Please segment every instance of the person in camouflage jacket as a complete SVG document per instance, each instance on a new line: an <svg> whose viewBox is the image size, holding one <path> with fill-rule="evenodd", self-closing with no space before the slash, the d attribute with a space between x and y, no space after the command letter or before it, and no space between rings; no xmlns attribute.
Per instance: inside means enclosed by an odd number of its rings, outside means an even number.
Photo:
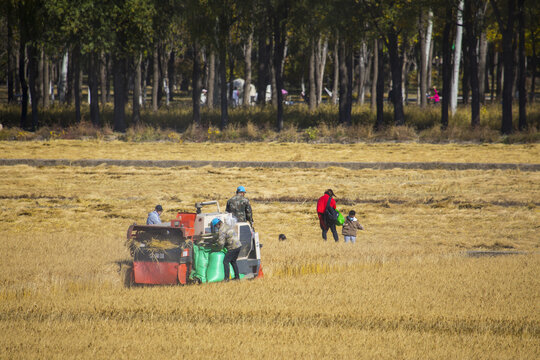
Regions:
<svg viewBox="0 0 540 360"><path fill-rule="evenodd" d="M224 281L228 281L230 274L230 265L232 265L235 275L234 280L240 280L237 261L242 245L240 240L235 238L233 230L229 227L224 225L220 219L216 218L212 220L212 231L216 237L216 244L221 248L228 249L223 260L224 272Z"/></svg>
<svg viewBox="0 0 540 360"><path fill-rule="evenodd" d="M236 191L236 195L227 201L226 211L232 214L236 218L238 222L249 222L253 227L252 209L249 200L245 196L246 191L243 186L239 186Z"/></svg>

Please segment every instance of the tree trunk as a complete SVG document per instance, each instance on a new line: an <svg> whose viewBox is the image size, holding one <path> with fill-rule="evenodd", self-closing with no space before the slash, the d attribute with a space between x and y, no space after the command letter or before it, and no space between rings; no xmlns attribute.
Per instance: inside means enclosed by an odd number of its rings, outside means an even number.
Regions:
<svg viewBox="0 0 540 360"><path fill-rule="evenodd" d="M467 1L465 4L464 13L468 53L469 75L469 80L471 91L471 127L476 127L480 125L480 102L478 69L477 46L478 36L475 26L479 13L473 9L471 1Z"/></svg>
<svg viewBox="0 0 540 360"><path fill-rule="evenodd" d="M228 57L229 61L229 77L228 82L229 86L228 91L228 99L232 102L233 97L232 97L234 89L233 83L234 81L234 76L235 60L233 55L231 54L230 53ZM236 103L232 105L234 106L238 105Z"/></svg>
<svg viewBox="0 0 540 360"><path fill-rule="evenodd" d="M346 95L347 87L347 77L346 51L346 45L344 39L340 38L339 45L339 104L339 124L346 124L346 105L347 93Z"/></svg>
<svg viewBox="0 0 540 360"><path fill-rule="evenodd" d="M433 11L429 8L428 14L426 34L426 54L425 52L426 60L426 80L427 82L426 87L426 91L431 88L431 63L433 51L433 40L432 36L433 32ZM425 98L425 93L423 95Z"/></svg>
<svg viewBox="0 0 540 360"><path fill-rule="evenodd" d="M245 79L243 93L243 106L247 107L251 105L251 95L252 71L252 63L251 59L252 55L253 39L253 29L251 29L245 46L245 51L244 55L245 61Z"/></svg>
<svg viewBox="0 0 540 360"><path fill-rule="evenodd" d="M208 81L207 98L206 103L209 109L213 109L215 100L214 101L215 87L215 79L216 81L215 74L216 70L215 57L215 53L212 49L210 52L209 59L208 71L209 75L208 76Z"/></svg>
<svg viewBox="0 0 540 360"><path fill-rule="evenodd" d="M514 75L512 87L512 93L513 101L518 99L518 88L519 57L518 30L516 25L516 29L513 33L513 44L514 59L513 63L514 65L514 69L513 73ZM518 22L517 18L515 21Z"/></svg>
<svg viewBox="0 0 540 360"><path fill-rule="evenodd" d="M336 38L335 40L333 54L334 52L334 62L333 66L334 70L333 82L332 91L332 98L331 100L334 105L338 103L338 99L339 77L339 38L337 30L336 32Z"/></svg>
<svg viewBox="0 0 540 360"><path fill-rule="evenodd" d="M101 98L101 102L102 108L106 106L107 100L107 91L106 86L107 80L106 61L104 52L101 52L100 57L99 66L100 76Z"/></svg>
<svg viewBox="0 0 540 360"><path fill-rule="evenodd" d="M44 70L43 72L44 64L44 53L43 48L39 50L37 65L37 89L40 102L42 102L41 106L43 107L44 95L45 90L44 83ZM38 108L40 104L38 102Z"/></svg>
<svg viewBox="0 0 540 360"><path fill-rule="evenodd" d="M373 59L370 52L368 44L366 44L367 49L366 53L367 59L367 63L366 67L363 81L362 98L362 104L364 104L365 99L366 89L369 83L370 79L371 70L373 66Z"/></svg>
<svg viewBox="0 0 540 360"><path fill-rule="evenodd" d="M67 64L67 77L66 88L65 103L70 106L71 106L73 102L74 90L74 71L73 64L74 54L73 49L71 49L67 58L68 63Z"/></svg>
<svg viewBox="0 0 540 360"><path fill-rule="evenodd" d="M58 78L59 61L57 59L56 61L50 60L49 71L49 81L50 87L49 85L50 91L50 104L54 104L56 100L55 89L54 85Z"/></svg>
<svg viewBox="0 0 540 360"><path fill-rule="evenodd" d="M462 82L461 80L462 86L462 102L465 106L469 104L469 100L470 80L469 82L470 74L470 63L468 53L469 55L469 49L467 37L469 36L465 32L464 36L462 54L463 71Z"/></svg>
<svg viewBox="0 0 540 360"><path fill-rule="evenodd" d="M122 132L126 132L125 115L125 110L126 76L126 60L122 58L118 55L113 55L113 75L114 97L114 131Z"/></svg>
<svg viewBox="0 0 540 360"><path fill-rule="evenodd" d="M425 20L424 19L425 15L423 10L420 11L419 32L420 58L420 65L419 69L420 81L420 95L419 93L420 101L420 107L424 109L427 105L427 97L426 95L428 91L427 88L427 65L429 49L428 48L428 41L426 37L426 31L424 30L425 24L424 25Z"/></svg>
<svg viewBox="0 0 540 360"><path fill-rule="evenodd" d="M347 69L347 85L346 108L346 117L345 119L348 126L352 126L352 112L353 90L353 71L354 73L353 55L352 44L350 44L347 53L346 63Z"/></svg>
<svg viewBox="0 0 540 360"><path fill-rule="evenodd" d="M502 34L504 77L502 100L502 115L501 132L504 134L510 134L512 131L512 106L513 96L512 92L514 76L514 41L514 24L515 0L508 0L506 13L507 19L506 26L504 23L500 13L499 8L495 1L496 0L490 0L499 25L499 29Z"/></svg>
<svg viewBox="0 0 540 360"><path fill-rule="evenodd" d="M383 43L382 39L375 39L375 45L374 52L377 53L377 65L376 88L376 121L375 130L382 130L384 120L383 116L384 106L383 108L384 94L384 73L383 50Z"/></svg>
<svg viewBox="0 0 540 360"><path fill-rule="evenodd" d="M17 94L21 93L21 87L19 75L19 49L20 45L17 45L18 43L13 46L16 46L17 48L15 52L14 61L15 66L14 73L14 93Z"/></svg>
<svg viewBox="0 0 540 360"><path fill-rule="evenodd" d="M533 103L535 99L535 91L537 67L537 63L536 42L536 38L534 35L535 31L533 30L534 31L530 31L532 43L532 51L531 64L530 68L532 69L532 75L530 91L529 98L529 103Z"/></svg>
<svg viewBox="0 0 540 360"><path fill-rule="evenodd" d="M159 57L158 44L157 41L154 45L153 56L153 70L152 93L152 109L155 114L158 110L159 105L158 101L159 79Z"/></svg>
<svg viewBox="0 0 540 360"><path fill-rule="evenodd" d="M88 54L88 78L90 97L90 117L92 124L96 127L100 127L99 101L99 95L98 89L99 83L98 79L99 65L99 54L96 52L92 52Z"/></svg>
<svg viewBox="0 0 540 360"><path fill-rule="evenodd" d="M20 29L19 52L19 77L21 88L21 108L20 129L27 129L28 127L27 123L28 101L29 100L28 93L28 86L26 81L25 72L25 39L23 36L22 20L21 22Z"/></svg>
<svg viewBox="0 0 540 360"><path fill-rule="evenodd" d="M409 54L415 49L411 45L410 49L407 49L409 43L406 35L403 36L401 52L402 56L402 78L401 82L402 86L402 93L403 101L404 105L408 103L408 75L411 67L413 63L410 59Z"/></svg>
<svg viewBox="0 0 540 360"><path fill-rule="evenodd" d="M161 62L162 79L163 89L165 93L165 100L167 108L170 106L171 97L170 96L170 87L168 67L169 60L171 51L166 50L164 49L161 57L162 63Z"/></svg>
<svg viewBox="0 0 540 360"><path fill-rule="evenodd" d="M364 93L366 78L366 63L368 55L367 52L367 47L365 41L362 41L361 49L360 50L359 65L358 84L357 93L358 95L357 102L362 105L364 104L364 100L365 92Z"/></svg>
<svg viewBox="0 0 540 360"><path fill-rule="evenodd" d="M38 120L38 107L40 96L38 82L39 70L38 72L39 54L34 44L30 44L28 47L28 79L30 91L32 112L32 123L31 130L36 131L39 125Z"/></svg>
<svg viewBox="0 0 540 360"><path fill-rule="evenodd" d="M487 80L486 72L487 66L486 68L487 52L487 36L485 31L482 31L480 35L479 50L479 65L478 69L479 73L478 75L479 79L479 90L480 102L484 105L486 102L485 96L486 88L486 78Z"/></svg>
<svg viewBox="0 0 540 360"><path fill-rule="evenodd" d="M14 83L14 64L12 50L13 52L13 37L12 30L11 26L8 20L8 26L7 55L7 82L8 100L8 104L15 102Z"/></svg>
<svg viewBox="0 0 540 360"><path fill-rule="evenodd" d="M316 83L316 59L315 61L316 55L315 42L313 38L311 40L309 64L309 84L308 105L309 111L312 112L316 109L317 100Z"/></svg>
<svg viewBox="0 0 540 360"><path fill-rule="evenodd" d="M283 54L281 62L281 68L280 66L281 72L280 76L283 78L283 75L285 64L286 59L288 51L289 38L288 38L285 33L285 41L283 50Z"/></svg>
<svg viewBox="0 0 540 360"><path fill-rule="evenodd" d="M43 54L43 65L42 69L43 73L43 107L47 109L50 105L50 75L49 68L50 64L48 56L45 54Z"/></svg>
<svg viewBox="0 0 540 360"><path fill-rule="evenodd" d="M322 82L318 81L321 79L321 70L320 66L322 59L321 60L322 54L322 34L318 33L316 43L314 37L312 37L312 44L313 68L314 80L316 99L316 107L322 102Z"/></svg>
<svg viewBox="0 0 540 360"><path fill-rule="evenodd" d="M201 85L201 73L199 57L199 46L198 41L195 40L193 43L193 58L192 81L192 85L193 89L192 93L192 97L193 123L198 126L201 124L200 109Z"/></svg>
<svg viewBox="0 0 540 360"><path fill-rule="evenodd" d="M322 44L322 37L323 36L319 35L316 56L315 61L317 92L317 104L320 104L322 101L322 96L324 85L324 75L327 57L328 51L328 39L326 36Z"/></svg>
<svg viewBox="0 0 540 360"><path fill-rule="evenodd" d="M66 102L66 90L68 79L68 69L69 57L69 53L67 50L62 57L60 70L59 75L57 89L58 87L58 94L59 100L62 104Z"/></svg>
<svg viewBox="0 0 540 360"><path fill-rule="evenodd" d="M289 4L286 2L284 3L280 3L277 8L273 18L274 47L273 56L275 71L275 84L277 103L276 129L279 133L283 128L284 119L283 116L283 97L282 92L283 86L282 67L285 54L286 41L287 35L286 22L288 15L288 8Z"/></svg>
<svg viewBox="0 0 540 360"><path fill-rule="evenodd" d="M502 97L502 88L503 68L503 64L502 53L498 52L497 51L495 55L497 63L496 76L496 94L495 96L497 101L501 101Z"/></svg>
<svg viewBox="0 0 540 360"><path fill-rule="evenodd" d="M202 46L201 45L201 84L200 82L201 89L207 89L208 85L208 70L209 72L208 65L208 52L206 47Z"/></svg>
<svg viewBox="0 0 540 360"><path fill-rule="evenodd" d="M339 54L339 123L350 126L352 122L351 119L352 97L352 59L353 55L352 50L348 45L344 39L340 39Z"/></svg>
<svg viewBox="0 0 540 360"><path fill-rule="evenodd" d="M80 59L81 55L80 50L80 45L75 45L73 50L73 54L72 58L73 62L73 92L75 104L75 112L76 122L79 123L81 122L81 82L80 71L81 73L80 64Z"/></svg>
<svg viewBox="0 0 540 360"><path fill-rule="evenodd" d="M457 109L457 105L459 77L459 69L461 60L462 40L463 29L461 24L463 23L463 14L464 0L460 0L458 5L457 14L457 24L454 51L454 60L452 76L451 94L450 103L450 107L453 116Z"/></svg>
<svg viewBox="0 0 540 360"><path fill-rule="evenodd" d="M405 124L404 112L403 109L402 86L402 73L403 59L399 51L398 36L395 30L392 29L387 32L387 45L389 53L392 77L392 100L394 107L394 122L397 127Z"/></svg>
<svg viewBox="0 0 540 360"><path fill-rule="evenodd" d="M226 57L227 53L226 42L222 42L219 46L219 66L220 88L220 95L221 115L221 119L220 128L222 132L227 126L229 120L228 115L228 106L227 91L226 68Z"/></svg>
<svg viewBox="0 0 540 360"><path fill-rule="evenodd" d="M135 74L133 82L132 115L132 121L134 125L138 125L141 121L140 116L140 110L142 99L141 93L142 71L142 54L136 54L134 57L134 62Z"/></svg>
<svg viewBox="0 0 540 360"><path fill-rule="evenodd" d="M265 105L266 101L265 96L266 92L266 88L268 84L268 70L269 58L268 54L269 52L266 35L266 27L264 27L266 22L261 22L262 29L260 29L261 34L259 35L258 44L258 70L257 93L258 91L257 99L257 103Z"/></svg>
<svg viewBox="0 0 540 360"><path fill-rule="evenodd" d="M409 61L408 54L405 50L405 45L403 45L402 53L403 55L402 60L403 58L402 65L402 79L401 77L402 91L403 103L406 105L408 102L408 81L409 65Z"/></svg>
<svg viewBox="0 0 540 360"><path fill-rule="evenodd" d="M379 61L382 61L379 58L378 44L378 40L376 38L373 43L373 72L371 88L371 110L372 112L376 110L377 105L376 100L377 86L379 65Z"/></svg>
<svg viewBox="0 0 540 360"><path fill-rule="evenodd" d="M442 75L442 83L443 89L442 89L441 112L441 127L444 131L448 126L448 111L450 101L451 85L451 73L452 69L451 58L451 45L450 34L452 26L452 6L448 3L446 6L446 14L443 32L442 47L443 58Z"/></svg>
<svg viewBox="0 0 540 360"><path fill-rule="evenodd" d="M175 92L176 86L176 80L175 61L176 63L175 56L175 52L176 51L172 50L169 57L167 66L168 70L168 78L169 92L169 96L171 103L174 99Z"/></svg>
<svg viewBox="0 0 540 360"><path fill-rule="evenodd" d="M421 94L421 79L420 68L418 68L415 60L415 65L413 69L413 71L415 71L417 72L417 76L416 77L418 85L417 86L417 100L416 102L419 107L421 104L421 98L423 97ZM425 94L423 95L427 97L427 94Z"/></svg>
<svg viewBox="0 0 540 360"><path fill-rule="evenodd" d="M427 89L431 89L432 87L432 69L434 41L433 37L432 36L429 48L428 58L427 69Z"/></svg>
<svg viewBox="0 0 540 360"><path fill-rule="evenodd" d="M272 50L271 55L269 58L269 70L270 74L271 94L271 102L273 106L277 106L278 99L277 96L277 85L276 81L277 73L276 75L275 56L275 45L272 45ZM266 87L265 89L265 97L266 95Z"/></svg>
<svg viewBox="0 0 540 360"><path fill-rule="evenodd" d="M109 103L111 102L111 79L112 81L110 74L112 74L112 63L111 56L110 54L106 54L105 59L105 67L107 76L106 77L106 85L105 83L106 89L106 102Z"/></svg>
<svg viewBox="0 0 540 360"><path fill-rule="evenodd" d="M15 101L14 88L14 69L15 67L13 51L14 51L14 46L13 44L14 40L13 35L12 12L13 10L11 2L8 2L7 7L7 16L6 14L7 22L7 83L8 99L8 103L11 103Z"/></svg>
<svg viewBox="0 0 540 360"><path fill-rule="evenodd" d="M490 103L493 103L495 94L495 85L496 75L495 77L496 71L495 73L497 58L497 53L495 49L495 47L492 43L492 45L488 46L489 57L490 61L490 70L491 82L489 92L490 90Z"/></svg>
<svg viewBox="0 0 540 360"><path fill-rule="evenodd" d="M526 58L525 49L525 29L524 0L518 0L518 19L519 53L519 68L518 72L519 82L518 86L519 96L519 130L522 131L527 129L526 109L527 98L526 87L526 66L525 62ZM537 71L534 67L532 71Z"/></svg>

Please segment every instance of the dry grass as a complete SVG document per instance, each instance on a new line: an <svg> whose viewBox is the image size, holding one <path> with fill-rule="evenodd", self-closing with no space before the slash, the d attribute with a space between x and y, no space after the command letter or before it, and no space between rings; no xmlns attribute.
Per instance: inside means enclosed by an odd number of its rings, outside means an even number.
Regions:
<svg viewBox="0 0 540 360"><path fill-rule="evenodd" d="M17 166L0 168L1 247L0 280L0 358L156 358L183 357L258 358L513 358L534 359L540 357L540 251L539 230L540 173L519 171L367 170L357 171L335 168L324 171L307 169L128 168L100 166L93 168L65 167L39 168ZM256 230L260 231L265 278L258 281L185 287L124 288L118 271L130 258L124 244L126 228L133 222L142 223L156 202L164 205L164 219L172 218L178 210L192 210L196 200L218 199L223 205L238 183L246 186L253 204ZM313 201L328 187L335 189L340 210L354 209L366 230L360 233L356 245L321 241ZM143 145L95 143L76 142L19 143L11 149L14 157L49 157L33 151L50 148L50 157L99 156L105 154L147 159L154 152ZM459 154L476 161L489 154L496 163L508 158L524 163L523 152L538 153L538 147L490 146L444 147L445 151L422 150L415 144L379 144L380 156L395 161L417 156L444 157ZM264 151L248 144L227 150L224 145L199 144L197 149L185 144L175 149L184 152L196 149L204 159L219 152L225 161L243 152L263 157ZM325 153L316 145L298 148L291 144L269 144L265 151L283 159L311 149ZM468 258L464 252L477 249L523 250L527 255L491 258ZM152 144L165 154L173 154L174 147ZM288 241L278 242L278 233L286 233ZM365 156L377 151L365 146ZM343 156L338 148L332 156Z"/></svg>
<svg viewBox="0 0 540 360"><path fill-rule="evenodd" d="M500 104L482 105L480 126L472 130L470 124L470 107L460 105L455 115L450 117L448 129L440 131L440 107L434 105L423 109L415 105L405 106L405 126L393 126L393 108L385 104L383 115L383 128L379 131L374 131L376 116L370 109L369 105L354 105L352 111L352 124L349 128L338 124L338 106L323 104L311 113L304 103L285 107L284 112L285 129L279 133L275 131L276 110L273 106L229 109L229 126L221 131L215 131L220 125L220 109L201 108L201 127L193 126L191 107L178 104L162 109L155 113L149 109L141 110L141 123L132 124L129 108L126 117L127 133L113 133L110 128L113 121L113 109L109 105L101 111L102 128L95 128L89 121L88 106L82 106L82 123L75 123L75 112L73 107L55 106L40 112L40 128L35 133L19 130L20 112L19 106L0 104L0 122L4 127L0 132L0 140L20 140L79 139L114 139L139 142L150 141L232 142L249 141L270 142L347 143L389 141L418 141L436 143L458 142L495 143L540 143L540 103L532 103L527 108L528 131L517 131L518 106L514 106L514 132L510 135L501 135L500 130L502 117Z"/></svg>
<svg viewBox="0 0 540 360"><path fill-rule="evenodd" d="M520 163L538 163L540 158L540 144L516 144L512 145L498 144L422 144L414 142L402 143L315 144L278 142L266 143L190 143L156 142L140 143L116 141L104 141L54 140L23 142L0 141L0 158L90 159L126 159L149 160L216 160L239 161L326 161L349 162L453 162Z"/></svg>

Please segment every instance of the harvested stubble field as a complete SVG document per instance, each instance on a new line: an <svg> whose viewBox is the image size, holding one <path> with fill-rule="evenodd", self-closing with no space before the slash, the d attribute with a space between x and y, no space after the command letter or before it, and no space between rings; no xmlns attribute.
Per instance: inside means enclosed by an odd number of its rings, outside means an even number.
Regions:
<svg viewBox="0 0 540 360"><path fill-rule="evenodd" d="M31 167L22 165L0 167L1 180L0 257L0 358L237 358L531 358L540 358L540 173L515 170L386 170L230 168L146 168L106 166L90 167ZM178 210L192 210L195 201L217 199L223 206L238 184L246 185L254 209L255 225L261 236L264 280L185 287L124 288L119 271L129 260L129 254L123 243L127 227L134 222L142 223L154 205L160 203L165 207L164 219L172 218ZM305 144L132 144L68 141L45 143L0 143L3 158L92 158L236 160L316 160L395 161L538 162L538 145L504 146L389 144L336 146L332 152ZM346 212L353 207L366 230L359 235L356 245L321 241L314 207L316 199L330 186L338 194L338 208ZM525 253L521 255L473 258L466 253L476 250L505 250ZM285 233L289 240L280 244L277 234Z"/></svg>
<svg viewBox="0 0 540 360"><path fill-rule="evenodd" d="M202 143L146 142L141 143L117 141L106 141L55 140L51 141L28 141L24 142L0 141L0 158L82 159L157 160L212 160L235 161L285 161L360 162L431 162L498 163L538 163L540 158L540 144L518 144L514 145L496 144L459 144L393 143L322 144L292 143Z"/></svg>

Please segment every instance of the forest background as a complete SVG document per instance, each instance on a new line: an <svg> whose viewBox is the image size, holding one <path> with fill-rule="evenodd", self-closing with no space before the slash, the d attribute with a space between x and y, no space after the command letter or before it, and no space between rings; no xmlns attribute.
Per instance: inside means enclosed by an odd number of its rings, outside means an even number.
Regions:
<svg viewBox="0 0 540 360"><path fill-rule="evenodd" d="M415 139L431 141L466 140L521 142L537 142L540 111L537 101L538 47L540 4L531 0L482 0L437 2L420 0L297 1L133 0L8 0L0 5L0 78L5 85L0 90L1 139L97 137L109 136L131 140L232 140L339 141ZM435 88L439 89L440 102L429 104ZM241 98L235 103L231 92L237 89Z"/></svg>

